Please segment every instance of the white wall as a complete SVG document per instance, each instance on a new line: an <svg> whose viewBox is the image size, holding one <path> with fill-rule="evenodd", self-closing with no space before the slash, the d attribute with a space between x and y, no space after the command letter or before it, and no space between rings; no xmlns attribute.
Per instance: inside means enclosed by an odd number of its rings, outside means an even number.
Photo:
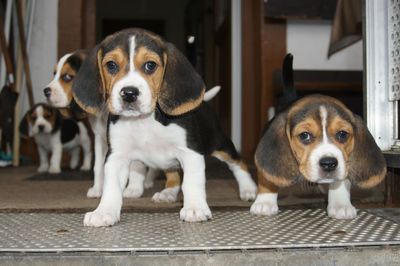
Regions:
<svg viewBox="0 0 400 266"><path fill-rule="evenodd" d="M53 69L57 59L57 44L58 22L58 0L37 0L35 7L30 45L28 49L31 74L35 102L41 102L45 101L43 90L53 76ZM22 88L21 99L22 107L21 114L22 116L29 107L25 84L24 82L24 87Z"/></svg>
<svg viewBox="0 0 400 266"><path fill-rule="evenodd" d="M331 21L316 21L294 20L288 20L287 27L287 52L294 54L294 69L303 70L363 70L363 50L362 41L360 41L331 56L329 59L327 58L329 43L331 28Z"/></svg>

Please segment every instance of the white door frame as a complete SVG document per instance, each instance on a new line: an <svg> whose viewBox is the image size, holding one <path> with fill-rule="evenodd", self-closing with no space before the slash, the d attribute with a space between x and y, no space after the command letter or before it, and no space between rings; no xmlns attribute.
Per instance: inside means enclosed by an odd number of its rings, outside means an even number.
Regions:
<svg viewBox="0 0 400 266"><path fill-rule="evenodd" d="M397 102L400 98L399 94L395 92L391 89L395 82L399 82L399 75L395 76L392 72L393 67L392 52L393 48L391 44L393 40L391 33L393 30L393 23L390 22L394 6L400 2L399 0L365 0L364 38L365 52L364 60L365 78L366 114L367 124L379 147L383 150L390 150L396 143L398 137L397 126L397 110L398 106ZM397 67L400 67L400 62L397 62ZM396 11L399 12L399 6Z"/></svg>
<svg viewBox="0 0 400 266"><path fill-rule="evenodd" d="M237 150L241 151L242 125L242 25L241 27L242 19L241 13L242 11L241 0L231 0L231 86L232 90L231 97L231 138Z"/></svg>

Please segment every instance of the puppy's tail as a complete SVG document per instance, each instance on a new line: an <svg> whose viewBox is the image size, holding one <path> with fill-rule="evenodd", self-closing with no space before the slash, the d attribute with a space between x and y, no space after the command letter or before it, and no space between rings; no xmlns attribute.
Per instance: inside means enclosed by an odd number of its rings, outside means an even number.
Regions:
<svg viewBox="0 0 400 266"><path fill-rule="evenodd" d="M214 98L219 92L221 88L221 86L216 86L214 87L209 90L205 92L204 97L204 101L208 101L207 102Z"/></svg>
<svg viewBox="0 0 400 266"><path fill-rule="evenodd" d="M288 105L297 99L297 96L296 91L294 87L293 68L293 55L289 53L285 56L282 67L282 78L284 87L283 90L283 97L285 100L287 105Z"/></svg>

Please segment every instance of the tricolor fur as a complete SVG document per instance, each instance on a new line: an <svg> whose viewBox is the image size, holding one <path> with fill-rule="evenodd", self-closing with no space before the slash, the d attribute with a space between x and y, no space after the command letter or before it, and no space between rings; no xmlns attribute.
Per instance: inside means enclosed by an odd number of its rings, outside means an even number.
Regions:
<svg viewBox="0 0 400 266"><path fill-rule="evenodd" d="M83 117L88 116L91 126L95 136L95 143L94 184L87 192L87 197L100 197L102 192L104 171L103 166L108 147L106 139L106 132L108 111L89 114L84 112L76 103L72 95L72 87L73 81L83 62L87 58L88 50L79 50L72 53L69 53L61 57L55 68L53 80L47 86L44 90L44 94L51 105L59 108L63 115L68 116ZM154 169L148 169L144 183L141 176L137 176L134 171L130 171L129 182L123 193L124 197L136 198L142 196L144 188L149 188L153 186L154 179L158 175L158 171ZM180 178L177 172L167 171L165 174L167 178L165 189L160 192L155 193L153 200L157 202L171 202L176 201L180 190ZM204 97L206 101L211 100L219 92L220 87L216 86L205 93ZM85 90L85 87L80 87L79 90Z"/></svg>
<svg viewBox="0 0 400 266"><path fill-rule="evenodd" d="M80 155L80 147L83 151L83 163L80 169L86 171L90 169L91 165L91 143L87 129L83 123L70 119L64 119L57 109L43 103L39 103L26 113L20 124L20 131L25 136L34 138L37 144L40 161L38 172L61 173L60 167L63 149L71 153L70 167L74 169L78 166ZM48 161L48 154L51 153L50 165Z"/></svg>
<svg viewBox="0 0 400 266"><path fill-rule="evenodd" d="M291 185L302 179L312 182L329 184L328 211L328 216L339 219L348 219L356 217L356 210L352 205L350 199L350 185L354 184L362 188L370 188L380 183L386 175L386 165L382 153L360 117L354 114L341 102L331 97L320 95L311 95L297 101L273 119L268 126L258 145L255 156L255 162L258 171L259 189L257 198L251 209L252 214L265 215L270 215L278 213L277 200L278 188ZM289 78L293 75L285 75Z"/></svg>
<svg viewBox="0 0 400 266"><path fill-rule="evenodd" d="M215 115L207 104L203 101L205 86L201 78L183 55L171 44L164 41L161 37L141 29L128 29L109 36L95 48L84 63L73 85L74 98L81 107L92 114L104 110L110 112L109 125L109 153L105 166L105 185L101 201L96 210L85 215L84 224L88 226L105 226L112 225L119 221L122 202L122 190L127 181L129 166L134 165L137 176L143 176L143 165L168 171L175 171L182 168L184 175L182 186L184 197L184 205L180 213L181 219L187 221L203 221L211 218L211 212L206 201L204 156L213 155L229 164L239 184L240 195L244 199L252 199L255 195L256 187L250 176L245 165L240 159L231 141L222 133Z"/></svg>

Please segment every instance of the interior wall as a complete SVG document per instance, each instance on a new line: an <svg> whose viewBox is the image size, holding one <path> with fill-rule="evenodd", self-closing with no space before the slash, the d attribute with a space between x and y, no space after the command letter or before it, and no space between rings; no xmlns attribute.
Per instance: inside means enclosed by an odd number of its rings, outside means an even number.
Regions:
<svg viewBox="0 0 400 266"><path fill-rule="evenodd" d="M137 0L133 1L129 0L115 0L111 1L107 0L97 0L97 24L98 34L101 33L101 19L144 19L149 20L154 19L161 20L159 19L165 20L165 31L166 35L165 38L176 45L180 50L184 50L186 38L183 25L184 21L184 12L186 5L187 7L188 0L150 0L152 1L144 0Z"/></svg>
<svg viewBox="0 0 400 266"><path fill-rule="evenodd" d="M331 29L331 21L323 21L287 20L287 52L294 54L294 60L293 65L294 69L309 70L363 70L363 48L362 41L360 41L331 56L331 58L327 58Z"/></svg>
<svg viewBox="0 0 400 266"><path fill-rule="evenodd" d="M30 45L28 48L31 76L35 102L42 102L46 100L43 94L43 90L53 76L53 69L57 59L57 33L58 27L57 23L58 15L58 0L41 0L36 2L33 21ZM21 117L29 108L28 98L24 82L24 85L21 95L22 104Z"/></svg>

